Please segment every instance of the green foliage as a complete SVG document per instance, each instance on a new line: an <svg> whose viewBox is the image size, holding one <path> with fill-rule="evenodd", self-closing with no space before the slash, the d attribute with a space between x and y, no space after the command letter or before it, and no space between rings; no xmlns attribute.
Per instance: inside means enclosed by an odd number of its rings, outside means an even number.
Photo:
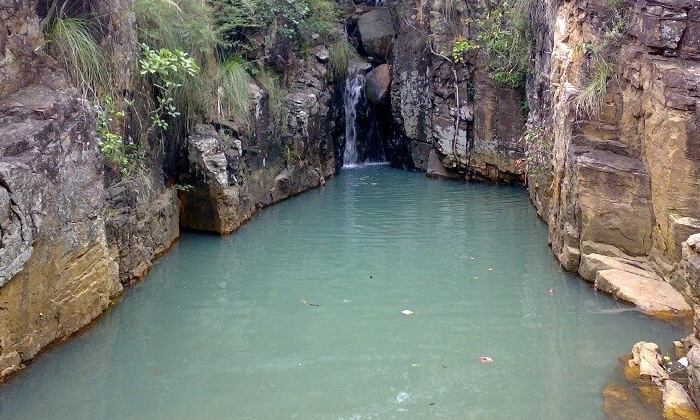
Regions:
<svg viewBox="0 0 700 420"><path fill-rule="evenodd" d="M624 3L624 0L605 0L605 4L615 9L619 9Z"/></svg>
<svg viewBox="0 0 700 420"><path fill-rule="evenodd" d="M225 62L218 65L215 79L218 86L217 94L220 113L232 114L240 116L244 121L248 122L249 106L249 96L250 92L249 77L241 60L235 57L229 59Z"/></svg>
<svg viewBox="0 0 700 420"><path fill-rule="evenodd" d="M96 102L93 106L96 117L95 131L98 138L101 152L107 161L117 166L123 174L127 173L130 161L128 154L127 147L124 143L121 135L114 131L119 122L126 115L123 111L116 109L113 98L109 96L105 96L101 102Z"/></svg>
<svg viewBox="0 0 700 420"><path fill-rule="evenodd" d="M58 16L52 23L46 32L49 54L55 58L68 73L73 84L82 90L83 94L95 97L108 92L110 88L111 76L106 57L93 35L94 30L92 21L86 18L68 17Z"/></svg>
<svg viewBox="0 0 700 420"><path fill-rule="evenodd" d="M329 66L328 75L330 79L339 80L345 78L347 74L348 67L351 61L358 56L357 52L353 46L345 39L340 39L332 44L329 49Z"/></svg>
<svg viewBox="0 0 700 420"><path fill-rule="evenodd" d="M134 11L136 15L139 42L153 47L157 49L163 48L171 50L180 50L186 52L200 63L213 52L217 41L217 34L214 29L213 12L206 1L198 0L134 0Z"/></svg>
<svg viewBox="0 0 700 420"><path fill-rule="evenodd" d="M207 1L197 0L134 0L134 10L136 14L139 42L157 50L180 51L187 54L202 71L189 72L187 71L175 72L169 76L172 86L168 87L170 104L157 103L157 106L167 110L177 109L177 114L183 116L186 124L190 125L210 116L214 104L215 90L212 86L213 60L217 43L218 35L214 28L213 10ZM145 80L144 84L148 87L152 80ZM157 90L162 90L160 86L156 86ZM157 95L162 98L161 92Z"/></svg>
<svg viewBox="0 0 700 420"><path fill-rule="evenodd" d="M629 22L625 15L619 10L615 10L613 13L612 20L609 27L605 30L604 37L605 43L614 42L619 41L625 34L627 30Z"/></svg>
<svg viewBox="0 0 700 420"><path fill-rule="evenodd" d="M294 148L289 146L290 145L285 145L283 151L283 157L286 167L292 166L302 161L302 157L300 153Z"/></svg>
<svg viewBox="0 0 700 420"><path fill-rule="evenodd" d="M157 102L158 107L150 113L151 121L151 129L155 127L167 129L169 124L163 119L167 116L175 118L180 115L173 97L175 90L183 86L177 81L177 77L183 74L193 76L199 71L199 67L194 60L186 53L180 50L173 51L163 48L157 51L152 49L147 44L141 44L143 58L139 60L140 68L140 74L150 76L153 85L158 91Z"/></svg>
<svg viewBox="0 0 700 420"><path fill-rule="evenodd" d="M595 64L594 70L583 90L580 92L575 101L576 110L578 115L583 117L598 118L603 105L607 90L608 79L612 76L614 68L612 61L598 58Z"/></svg>
<svg viewBox="0 0 700 420"><path fill-rule="evenodd" d="M465 63L466 59L464 53L472 50L478 48L477 44L463 36L459 36L454 40L451 53L452 61L457 64L460 63Z"/></svg>
<svg viewBox="0 0 700 420"><path fill-rule="evenodd" d="M335 1L327 0L211 0L212 6L215 11L215 22L219 30L221 46L225 49L237 53L256 48L251 43L256 34L262 33L269 37L281 36L293 39L298 47L311 39L313 33L317 33L324 39L332 39L335 29L335 25L339 22L340 12L338 5Z"/></svg>
<svg viewBox="0 0 700 420"><path fill-rule="evenodd" d="M488 56L487 69L492 72L492 78L498 82L514 88L520 88L524 87L526 77L530 70L530 56L531 46L529 12L529 0L504 0L501 6L486 11L483 17L477 21L479 32L478 39L482 42Z"/></svg>

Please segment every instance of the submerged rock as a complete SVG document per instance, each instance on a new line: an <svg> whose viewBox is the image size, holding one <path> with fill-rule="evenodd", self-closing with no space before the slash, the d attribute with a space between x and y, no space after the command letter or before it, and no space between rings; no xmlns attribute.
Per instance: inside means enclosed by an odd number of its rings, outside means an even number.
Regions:
<svg viewBox="0 0 700 420"><path fill-rule="evenodd" d="M667 420L700 420L700 414L683 387L678 383L672 380L668 380L664 382L663 399L663 417Z"/></svg>
<svg viewBox="0 0 700 420"><path fill-rule="evenodd" d="M634 304L646 313L662 317L673 316L688 317L692 316L692 309L681 293L670 284L654 273L642 262L621 257L613 257L597 254L585 254L582 258L578 273L585 279L593 282L597 288L620 299Z"/></svg>

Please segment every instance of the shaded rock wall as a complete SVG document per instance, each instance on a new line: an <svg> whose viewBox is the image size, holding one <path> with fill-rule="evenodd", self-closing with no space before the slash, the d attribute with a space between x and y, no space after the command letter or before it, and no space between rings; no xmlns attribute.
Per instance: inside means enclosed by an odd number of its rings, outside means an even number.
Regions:
<svg viewBox="0 0 700 420"><path fill-rule="evenodd" d="M187 141L188 149L189 173L183 175L181 183L193 186L191 190L182 191L181 223L184 227L226 234L234 231L259 209L323 184L326 178L334 176L340 168L337 164L340 153L335 144L339 124L341 102L338 97L333 105L333 86L327 84L326 66L314 59L304 61L296 58L295 71L290 71L290 89L286 98L289 105L288 113L282 122L275 122L271 117L268 92L250 78L250 122L247 127L237 130L228 130L224 124L218 132L212 125L199 125Z"/></svg>
<svg viewBox="0 0 700 420"><path fill-rule="evenodd" d="M513 182L520 179L522 170L517 163L525 157L522 138L525 120L523 105L524 94L493 81L486 70L486 53L478 49L465 53L460 61L455 61L451 56L453 44L459 36L475 42L478 35L475 20L483 13L477 1L456 2L450 12L446 12L447 5L442 1L428 2L408 1L397 3L394 7L396 34L390 63L392 67L391 108L393 119L392 149L391 160L394 165L420 169L433 175L464 179L486 179L498 181Z"/></svg>

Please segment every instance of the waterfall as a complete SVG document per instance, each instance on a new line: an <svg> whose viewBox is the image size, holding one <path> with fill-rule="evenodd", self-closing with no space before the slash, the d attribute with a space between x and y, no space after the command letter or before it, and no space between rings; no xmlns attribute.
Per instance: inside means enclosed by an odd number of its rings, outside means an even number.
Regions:
<svg viewBox="0 0 700 420"><path fill-rule="evenodd" d="M356 165L358 162L357 137L356 116L357 118L357 106L364 93L364 76L357 74L349 74L346 80L343 99L345 112L345 147L343 157L343 166Z"/></svg>

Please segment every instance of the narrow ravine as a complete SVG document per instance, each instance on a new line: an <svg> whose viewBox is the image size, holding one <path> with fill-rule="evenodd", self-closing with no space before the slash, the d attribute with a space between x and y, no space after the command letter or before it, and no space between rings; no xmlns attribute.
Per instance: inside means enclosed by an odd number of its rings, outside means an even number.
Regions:
<svg viewBox="0 0 700 420"><path fill-rule="evenodd" d="M684 331L634 311L618 311L620 304L558 268L546 244L546 228L536 215L523 188L438 181L382 166L346 170L322 188L266 209L232 236L224 237L188 233L121 304L88 331L43 356L0 389L0 420L87 419L312 419L431 419L444 418L495 419L604 419L602 388L615 377L617 358L641 338L664 343L683 335ZM482 364L480 355L494 359Z"/></svg>

